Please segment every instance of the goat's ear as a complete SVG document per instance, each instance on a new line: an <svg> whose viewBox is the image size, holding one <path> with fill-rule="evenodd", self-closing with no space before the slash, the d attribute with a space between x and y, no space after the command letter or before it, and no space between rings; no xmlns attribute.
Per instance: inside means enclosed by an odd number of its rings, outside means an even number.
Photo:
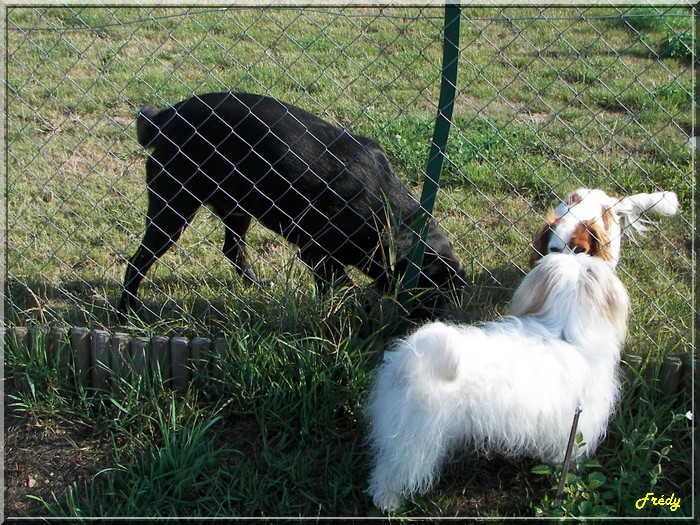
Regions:
<svg viewBox="0 0 700 525"><path fill-rule="evenodd" d="M538 230L533 241L533 249L530 258L530 266L533 267L537 261L547 253L547 246L551 237L552 231L550 222L545 222Z"/></svg>

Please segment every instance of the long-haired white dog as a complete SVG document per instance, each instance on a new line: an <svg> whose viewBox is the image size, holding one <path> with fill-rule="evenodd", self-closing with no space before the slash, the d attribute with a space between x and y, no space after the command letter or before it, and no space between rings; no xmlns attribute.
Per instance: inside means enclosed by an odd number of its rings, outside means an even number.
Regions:
<svg viewBox="0 0 700 525"><path fill-rule="evenodd" d="M582 406L578 427L584 442L575 452L576 457L592 454L603 438L619 394L618 367L621 348L626 335L629 304L628 295L610 263L586 255L554 254L543 257L524 279L514 294L509 315L500 320L473 326L450 325L437 322L425 325L386 353L376 378L367 407L371 429L369 439L374 461L369 488L375 506L385 511L397 509L404 497L429 490L438 476L442 464L457 448L464 447L486 455L493 453L512 458L534 457L546 462L563 461L576 408Z"/></svg>

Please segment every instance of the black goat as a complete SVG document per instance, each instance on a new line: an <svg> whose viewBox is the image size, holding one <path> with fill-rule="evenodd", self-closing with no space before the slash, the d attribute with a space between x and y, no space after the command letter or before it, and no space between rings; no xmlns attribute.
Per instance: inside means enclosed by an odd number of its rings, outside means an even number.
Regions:
<svg viewBox="0 0 700 525"><path fill-rule="evenodd" d="M345 276L345 268L351 264L370 276L383 292L391 291L407 268L414 224L419 215L419 203L395 175L388 160L375 141L346 132L301 109L264 96L248 94L212 93L193 97L161 111L149 105L143 106L137 120L138 142L153 151L146 165L148 193L147 225L142 243L127 265L119 311L125 313L134 308L139 285L152 264L176 242L201 205L208 205L226 225L223 251L239 274L252 283L258 280L246 256L244 238L253 218L299 247L300 259L311 269L318 284L325 285ZM444 289L462 283L464 272L445 236L431 223L418 285L422 289Z"/></svg>

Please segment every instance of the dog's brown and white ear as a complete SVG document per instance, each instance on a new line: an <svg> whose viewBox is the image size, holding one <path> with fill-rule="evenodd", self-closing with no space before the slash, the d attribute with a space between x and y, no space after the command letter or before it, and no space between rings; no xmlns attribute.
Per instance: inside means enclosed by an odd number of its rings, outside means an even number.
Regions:
<svg viewBox="0 0 700 525"><path fill-rule="evenodd" d="M534 266L538 260L548 253L547 247L550 241L552 233L553 233L551 228L552 224L549 222L545 222L538 230L533 241L532 247L533 249L530 258L530 267Z"/></svg>
<svg viewBox="0 0 700 525"><path fill-rule="evenodd" d="M628 293L622 282L614 276L607 278L607 309L608 317L612 325L616 328L621 341L626 337L630 303Z"/></svg>
<svg viewBox="0 0 700 525"><path fill-rule="evenodd" d="M566 279L561 278L568 273L563 264L570 260L571 255L550 255L544 254L540 259L536 261L533 268L527 273L514 293L509 307L508 314L520 318L532 315L545 319L559 316L563 307L560 303L576 293L575 289L566 283Z"/></svg>
<svg viewBox="0 0 700 525"><path fill-rule="evenodd" d="M614 333L621 343L626 334L629 300L626 289L616 275L614 265L597 257L569 254L556 254L543 257L525 277L514 293L508 313L516 317L535 316L541 319L552 320L563 320L562 333L568 338L594 337ZM613 332L600 322L607 320ZM591 330L595 335L584 335Z"/></svg>
<svg viewBox="0 0 700 525"><path fill-rule="evenodd" d="M607 226L603 226L591 221L583 221L574 231L570 240L569 247L574 254L581 253L600 258L608 262L614 263L614 257L610 250L611 244L611 240Z"/></svg>
<svg viewBox="0 0 700 525"><path fill-rule="evenodd" d="M609 321L620 341L624 340L626 334L630 303L628 292L623 284L612 269L612 265L602 264L594 260L587 263L585 278L581 279L582 291L586 300L591 302L587 305L583 305L587 312L599 312Z"/></svg>

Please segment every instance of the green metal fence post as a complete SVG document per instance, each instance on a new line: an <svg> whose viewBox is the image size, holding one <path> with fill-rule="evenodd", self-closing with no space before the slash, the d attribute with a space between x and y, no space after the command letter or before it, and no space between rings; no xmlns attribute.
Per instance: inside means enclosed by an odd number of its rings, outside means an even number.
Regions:
<svg viewBox="0 0 700 525"><path fill-rule="evenodd" d="M414 233L407 272L405 278L401 295L401 303L408 307L414 298L414 290L416 289L425 249L425 240L428 234L429 226L428 218L432 214L439 185L439 181L444 159L455 100L459 52L459 33L461 9L459 4L453 5L449 4L445 6L443 52L443 60L441 86L437 117L420 201L421 211L414 227Z"/></svg>

